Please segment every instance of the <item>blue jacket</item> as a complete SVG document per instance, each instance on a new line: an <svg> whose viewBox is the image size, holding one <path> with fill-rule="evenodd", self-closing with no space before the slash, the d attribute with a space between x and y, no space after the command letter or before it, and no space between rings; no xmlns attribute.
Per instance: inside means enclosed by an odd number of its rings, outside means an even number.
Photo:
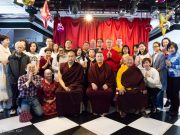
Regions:
<svg viewBox="0 0 180 135"><path fill-rule="evenodd" d="M168 73L170 77L180 77L180 54L178 53L174 53L167 56L169 57L167 58L171 63L171 67L168 67L167 65L168 71Z"/></svg>

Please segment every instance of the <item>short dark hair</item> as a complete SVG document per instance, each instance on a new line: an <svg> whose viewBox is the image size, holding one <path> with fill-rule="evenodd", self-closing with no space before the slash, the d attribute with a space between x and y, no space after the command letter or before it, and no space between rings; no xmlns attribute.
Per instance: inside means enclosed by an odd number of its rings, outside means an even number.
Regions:
<svg viewBox="0 0 180 135"><path fill-rule="evenodd" d="M72 40L68 39L64 42L70 41L72 44Z"/></svg>
<svg viewBox="0 0 180 135"><path fill-rule="evenodd" d="M96 56L98 54L104 54L100 51L96 52Z"/></svg>
<svg viewBox="0 0 180 135"><path fill-rule="evenodd" d="M46 52L48 51L52 52L52 49L48 48L47 48L43 51Z"/></svg>
<svg viewBox="0 0 180 135"><path fill-rule="evenodd" d="M153 43L153 45L156 44L158 44L159 48L160 46L160 42L157 42L157 41Z"/></svg>
<svg viewBox="0 0 180 135"><path fill-rule="evenodd" d="M83 44L87 43L88 44L90 45L91 44L87 41L86 40Z"/></svg>
<svg viewBox="0 0 180 135"><path fill-rule="evenodd" d="M103 39L102 38L98 38L97 41L100 40L103 42Z"/></svg>
<svg viewBox="0 0 180 135"><path fill-rule="evenodd" d="M28 50L30 53L30 48L32 44L35 44L36 45L36 49L35 52L39 51L38 50L38 44L35 42L30 42L28 46Z"/></svg>
<svg viewBox="0 0 180 135"><path fill-rule="evenodd" d="M0 35L0 42L4 41L6 39L10 39L8 36L4 35Z"/></svg>
<svg viewBox="0 0 180 135"><path fill-rule="evenodd" d="M133 48L135 47L138 48L139 46L139 44L135 44L134 43Z"/></svg>
<svg viewBox="0 0 180 135"><path fill-rule="evenodd" d="M171 42L171 44L168 44L167 49L168 50L172 45L175 49L177 53L178 48L177 44L175 42Z"/></svg>
<svg viewBox="0 0 180 135"><path fill-rule="evenodd" d="M169 41L168 45L171 44L171 40L168 38L166 37L162 39L161 43L162 47L164 47L163 44L163 40L168 40Z"/></svg>
<svg viewBox="0 0 180 135"><path fill-rule="evenodd" d="M128 45L124 45L122 49L122 56L124 54L123 50L124 48L128 48L128 54L130 54L130 49Z"/></svg>
<svg viewBox="0 0 180 135"><path fill-rule="evenodd" d="M142 61L142 66L143 68L143 64L147 61L151 64L151 59L149 58L144 58Z"/></svg>

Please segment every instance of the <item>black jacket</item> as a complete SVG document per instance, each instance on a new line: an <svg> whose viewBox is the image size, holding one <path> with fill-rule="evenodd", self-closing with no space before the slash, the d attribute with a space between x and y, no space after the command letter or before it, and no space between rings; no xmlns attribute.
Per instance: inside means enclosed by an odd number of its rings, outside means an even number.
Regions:
<svg viewBox="0 0 180 135"><path fill-rule="evenodd" d="M18 57L14 54L16 53L14 53L8 57L9 62L7 66L7 76L10 83L11 84L17 84L18 80L18 78L22 75L26 74L26 71L25 70L28 63L30 63L30 59L28 55L27 57L27 55L23 53L21 56L22 57Z"/></svg>

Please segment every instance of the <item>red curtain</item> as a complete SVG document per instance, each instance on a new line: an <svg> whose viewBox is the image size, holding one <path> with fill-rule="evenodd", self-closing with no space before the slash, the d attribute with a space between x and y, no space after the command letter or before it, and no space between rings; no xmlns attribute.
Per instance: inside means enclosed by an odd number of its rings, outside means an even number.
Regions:
<svg viewBox="0 0 180 135"><path fill-rule="evenodd" d="M69 39L73 41L73 48L75 48L79 46L81 47L82 46L84 41L89 41L92 39L102 38L104 41L108 38L114 39L113 40L115 45L116 38L121 37L123 41L123 45L127 44L130 48L132 53L132 48L133 44L136 44L140 42L144 42L148 43L149 39L149 31L147 30L147 26L149 26L150 22L149 18L142 19L136 18L131 21L130 21L126 18L121 18L118 20L111 19L101 20L95 19L91 22L87 22L82 18L74 19L67 17L63 17L62 19L61 17L61 22L64 27L64 31L62 32L58 32L57 30L57 26L60 21L58 18L55 18L54 23L54 31L53 35L54 39L54 42L60 44L64 46L65 40Z"/></svg>

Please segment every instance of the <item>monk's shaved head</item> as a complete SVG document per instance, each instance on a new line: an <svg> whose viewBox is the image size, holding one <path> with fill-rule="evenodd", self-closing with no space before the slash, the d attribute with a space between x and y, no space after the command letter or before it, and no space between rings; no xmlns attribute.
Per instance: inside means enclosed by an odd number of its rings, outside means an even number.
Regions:
<svg viewBox="0 0 180 135"><path fill-rule="evenodd" d="M67 53L68 62L70 65L74 63L76 56L74 51L72 50Z"/></svg>

